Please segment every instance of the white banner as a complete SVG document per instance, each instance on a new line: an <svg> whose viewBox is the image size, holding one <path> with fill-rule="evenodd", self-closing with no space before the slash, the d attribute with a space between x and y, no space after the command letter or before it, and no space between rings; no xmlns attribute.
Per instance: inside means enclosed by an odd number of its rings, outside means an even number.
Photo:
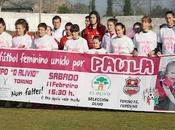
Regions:
<svg viewBox="0 0 175 130"><path fill-rule="evenodd" d="M101 108L107 109L135 111L170 112L174 112L174 109L160 109L159 104L159 94L156 88L156 83L159 67L160 58L158 57L151 58L147 57L134 57L111 55L94 55L74 53L58 52L23 50L8 50L2 49L0 55L0 99L3 100L17 101L60 105L84 107ZM37 60L36 57L40 57Z"/></svg>

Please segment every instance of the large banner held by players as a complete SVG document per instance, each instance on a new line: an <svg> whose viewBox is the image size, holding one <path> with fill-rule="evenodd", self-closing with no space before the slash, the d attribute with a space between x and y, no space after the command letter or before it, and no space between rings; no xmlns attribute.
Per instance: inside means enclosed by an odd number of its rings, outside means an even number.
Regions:
<svg viewBox="0 0 175 130"><path fill-rule="evenodd" d="M170 98L174 93L174 83L175 77L173 77L175 64L172 63L175 56L159 57L135 57L129 56L107 55L101 55L85 54L54 51L23 50L5 49L0 49L0 100L4 100L28 102L72 106L97 108L119 110L139 111L164 112L175 112L174 98Z"/></svg>

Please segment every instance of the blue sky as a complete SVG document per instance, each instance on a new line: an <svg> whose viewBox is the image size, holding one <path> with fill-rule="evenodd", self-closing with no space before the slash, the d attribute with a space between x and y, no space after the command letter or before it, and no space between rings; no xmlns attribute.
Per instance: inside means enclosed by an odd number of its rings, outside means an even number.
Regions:
<svg viewBox="0 0 175 130"><path fill-rule="evenodd" d="M104 15L106 12L107 1L106 3L107 0L96 0L96 10L101 14L99 15ZM74 4L75 3L83 3L87 5L89 5L89 1L91 0L66 0Z"/></svg>
<svg viewBox="0 0 175 130"><path fill-rule="evenodd" d="M152 7L153 5L152 9L154 7L155 3L158 4L159 4L165 8L169 8L170 10L175 8L175 1L173 0L152 0ZM101 14L99 15L104 15L106 13L107 1L108 0L96 0L96 10ZM75 3L83 3L87 5L89 5L89 1L91 0L66 0L74 4ZM121 7L116 7L116 6L115 4L115 8L119 8ZM146 1L147 0L143 1L146 2Z"/></svg>

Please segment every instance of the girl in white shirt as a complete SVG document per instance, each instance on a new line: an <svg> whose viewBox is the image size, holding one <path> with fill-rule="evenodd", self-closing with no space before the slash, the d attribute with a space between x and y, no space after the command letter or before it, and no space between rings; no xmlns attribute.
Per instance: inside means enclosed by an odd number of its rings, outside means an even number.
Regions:
<svg viewBox="0 0 175 130"><path fill-rule="evenodd" d="M126 30L125 26L121 23L117 23L115 27L116 32L117 36L112 40L112 51L111 49L112 53L113 53L121 55L129 55L133 52L134 46L133 41L132 43L131 37L130 39L127 35L126 37Z"/></svg>
<svg viewBox="0 0 175 130"><path fill-rule="evenodd" d="M87 43L87 41L83 38L80 36L80 30L78 25L77 24L73 24L71 27L70 32L71 30L72 35L72 39L71 39L67 41L66 42L64 46L64 51L79 52L84 53L88 51L89 49Z"/></svg>
<svg viewBox="0 0 175 130"><path fill-rule="evenodd" d="M94 36L93 38L94 48L89 50L88 53L91 54L105 54L108 52L103 48L101 46L100 36L96 35L98 36Z"/></svg>
<svg viewBox="0 0 175 130"><path fill-rule="evenodd" d="M175 53L175 13L171 11L169 11L165 13L165 16L166 24L161 25L161 28L160 29L158 41L160 49L164 55L174 55Z"/></svg>
<svg viewBox="0 0 175 130"><path fill-rule="evenodd" d="M135 48L138 49L134 51L133 54L133 55L138 56L136 55L147 56L153 56L155 55L155 51L154 51L157 47L157 37L156 33L151 30L152 26L152 21L150 17L149 16L145 16L141 19L142 27L142 31L139 33L135 34L134 38L133 42L134 40Z"/></svg>
<svg viewBox="0 0 175 130"><path fill-rule="evenodd" d="M38 25L38 29L37 33L38 35L36 39L35 37L33 44L33 48L43 50L58 50L58 46L56 42L53 37L48 35L47 32L47 25L45 23L41 23Z"/></svg>
<svg viewBox="0 0 175 130"><path fill-rule="evenodd" d="M108 18L107 24L107 28L108 30L104 35L102 39L102 46L105 50L106 49L107 52L110 53L111 53L111 47L112 39L116 37L115 24L116 26L117 20L116 18L110 18L109 20Z"/></svg>
<svg viewBox="0 0 175 130"><path fill-rule="evenodd" d="M8 48L12 46L12 36L6 32L6 26L5 22L3 18L0 18L0 48Z"/></svg>
<svg viewBox="0 0 175 130"><path fill-rule="evenodd" d="M15 24L16 29L16 33L12 40L12 47L15 48L20 48L27 49L31 48L32 42L32 38L27 32L29 28L27 21L24 19L18 19Z"/></svg>

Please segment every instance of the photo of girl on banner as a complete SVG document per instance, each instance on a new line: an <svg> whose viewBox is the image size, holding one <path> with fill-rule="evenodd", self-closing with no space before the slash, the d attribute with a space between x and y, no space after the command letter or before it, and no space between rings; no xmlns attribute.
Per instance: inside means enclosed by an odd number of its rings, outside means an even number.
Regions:
<svg viewBox="0 0 175 130"><path fill-rule="evenodd" d="M158 92L159 99L159 103L155 106L155 110L164 110L175 111L175 60L173 61L169 61L166 65L163 70L159 70L159 72L156 84L156 88Z"/></svg>

